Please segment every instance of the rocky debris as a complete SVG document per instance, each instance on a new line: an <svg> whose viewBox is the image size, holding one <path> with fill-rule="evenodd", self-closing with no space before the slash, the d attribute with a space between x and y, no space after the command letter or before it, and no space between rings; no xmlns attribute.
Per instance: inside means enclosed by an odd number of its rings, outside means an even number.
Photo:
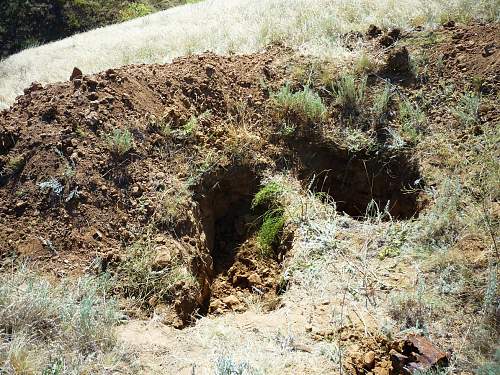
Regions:
<svg viewBox="0 0 500 375"><path fill-rule="evenodd" d="M223 303L228 306L233 308L239 305L240 303L239 299L237 297L233 295L229 295L222 300Z"/></svg>
<svg viewBox="0 0 500 375"><path fill-rule="evenodd" d="M36 91L39 91L43 89L43 85L41 83L37 82L33 82L28 88L24 89L24 94L27 95Z"/></svg>
<svg viewBox="0 0 500 375"><path fill-rule="evenodd" d="M391 46L400 38L401 34L401 30L397 28L392 28L394 29L391 29L379 39L379 44L385 47L389 47Z"/></svg>
<svg viewBox="0 0 500 375"><path fill-rule="evenodd" d="M254 273L249 276L248 277L248 281L251 286L256 286L262 284L262 282L261 277L256 273Z"/></svg>
<svg viewBox="0 0 500 375"><path fill-rule="evenodd" d="M383 35L379 40L380 45L381 45L385 47L390 47L391 45L395 43L395 41L392 37L388 35Z"/></svg>
<svg viewBox="0 0 500 375"><path fill-rule="evenodd" d="M156 270L161 270L167 267L171 267L173 262L178 261L183 257L186 252L183 245L178 241L170 237L164 236L156 239L156 241L159 244L154 248L155 256L152 267Z"/></svg>
<svg viewBox="0 0 500 375"><path fill-rule="evenodd" d="M438 368L446 367L448 364L448 357L446 353L437 348L426 338L422 336L411 334L404 341L398 342L390 352L390 356L394 371L403 374L416 374Z"/></svg>
<svg viewBox="0 0 500 375"><path fill-rule="evenodd" d="M397 28L391 28L387 33L387 35L393 39L394 41L398 41L396 40L400 39L401 35L402 34L401 29Z"/></svg>
<svg viewBox="0 0 500 375"><path fill-rule="evenodd" d="M365 369L370 370L374 368L375 364L376 353L374 351L370 351L366 353L365 354L363 360L364 363L363 364Z"/></svg>

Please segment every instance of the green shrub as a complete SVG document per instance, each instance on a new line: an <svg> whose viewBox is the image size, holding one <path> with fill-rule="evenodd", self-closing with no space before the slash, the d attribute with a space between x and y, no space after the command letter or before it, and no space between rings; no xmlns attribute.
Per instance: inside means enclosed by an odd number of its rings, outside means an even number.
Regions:
<svg viewBox="0 0 500 375"><path fill-rule="evenodd" d="M350 116L360 114L364 100L367 79L364 75L357 83L356 76L349 74L343 74L333 85L332 89L337 104L341 107L344 114Z"/></svg>
<svg viewBox="0 0 500 375"><path fill-rule="evenodd" d="M274 255L274 249L279 243L281 234L284 227L285 222L284 211L281 209L277 209L266 213L263 218L263 221L258 233L258 242L261 249L263 255L270 256Z"/></svg>
<svg viewBox="0 0 500 375"><path fill-rule="evenodd" d="M145 16L154 12L154 8L153 8L148 4L143 3L139 2L134 2L126 5L120 12L121 20L125 21L130 20L136 18Z"/></svg>
<svg viewBox="0 0 500 375"><path fill-rule="evenodd" d="M472 93L465 93L458 104L456 108L451 111L457 118L461 124L466 127L477 124L479 121L479 109L481 98L479 95Z"/></svg>
<svg viewBox="0 0 500 375"><path fill-rule="evenodd" d="M422 129L426 121L426 117L424 112L416 105L413 105L409 100L405 99L399 103L399 118L401 125L401 132L404 138L412 143L416 143L420 140L421 136Z"/></svg>
<svg viewBox="0 0 500 375"><path fill-rule="evenodd" d="M387 119L389 106L391 98L391 87L387 83L383 90L376 94L374 98L373 109L373 113L376 124L381 124L385 123Z"/></svg>
<svg viewBox="0 0 500 375"><path fill-rule="evenodd" d="M279 200L284 191L284 187L276 182L271 182L267 184L256 193L252 201L252 210L260 206L268 208L277 208L281 206Z"/></svg>
<svg viewBox="0 0 500 375"><path fill-rule="evenodd" d="M83 373L85 368L94 363L96 365L107 355L110 360L116 343L112 328L123 318L113 300L107 295L110 286L107 278L84 277L74 281L65 281L53 284L44 278L26 269L20 269L0 275L0 373L5 374L13 373L24 374L40 373L42 369L44 374L63 373L56 370L64 368L64 373Z"/></svg>
<svg viewBox="0 0 500 375"><path fill-rule="evenodd" d="M263 255L268 256L274 255L274 248L279 244L280 238L285 222L285 211L281 201L281 197L285 188L281 185L275 182L270 182L257 192L252 202L252 209L262 208L266 210L262 217L262 223L257 236L258 243Z"/></svg>
<svg viewBox="0 0 500 375"><path fill-rule="evenodd" d="M127 250L125 259L117 265L116 270L117 282L117 289L123 295L131 298L140 306L144 308L148 308L150 298L154 296L161 299L168 299L173 295L174 289L178 282L183 281L187 284L192 284L195 289L196 281L186 265L182 263L180 259L172 258L170 266L158 268L159 266L155 260L157 253L156 243L152 239L152 233L146 233L143 237L130 246Z"/></svg>
<svg viewBox="0 0 500 375"><path fill-rule="evenodd" d="M110 151L114 156L118 157L122 157L128 153L134 146L133 134L127 129L123 130L121 129L114 129L112 133L107 136L108 147Z"/></svg>

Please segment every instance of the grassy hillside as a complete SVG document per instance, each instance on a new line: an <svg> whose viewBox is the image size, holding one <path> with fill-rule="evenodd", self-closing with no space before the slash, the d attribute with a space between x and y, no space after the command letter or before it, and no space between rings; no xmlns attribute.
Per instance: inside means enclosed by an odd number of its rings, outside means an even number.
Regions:
<svg viewBox="0 0 500 375"><path fill-rule="evenodd" d="M75 65L85 73L92 73L132 63L166 62L178 56L208 50L219 53L246 52L255 51L272 42L281 42L307 53L331 57L338 60L359 55L362 47L350 48L344 42L344 34L353 31L363 31L372 23L382 26L400 26L405 28L440 23L448 18L463 19L478 17L498 18L498 0L450 0L404 0L395 2L391 0L359 0L355 1L333 0L258 0L254 1L232 0L209 0L203 2L174 8L125 23L95 30L46 45L26 50L5 60L0 63L0 108L12 104L15 97L34 81L45 83L67 80Z"/></svg>
<svg viewBox="0 0 500 375"><path fill-rule="evenodd" d="M194 2L189 0L92 0L5 0L0 5L0 59L16 52L78 33L114 23L121 22L143 16L181 4Z"/></svg>

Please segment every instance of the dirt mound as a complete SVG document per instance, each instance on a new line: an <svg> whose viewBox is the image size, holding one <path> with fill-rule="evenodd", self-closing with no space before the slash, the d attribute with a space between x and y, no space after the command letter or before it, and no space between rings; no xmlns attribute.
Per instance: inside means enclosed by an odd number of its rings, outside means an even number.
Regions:
<svg viewBox="0 0 500 375"><path fill-rule="evenodd" d="M219 313L225 309L245 309L243 300L257 291L273 304L279 277L279 258L263 259L259 254L255 240L256 213L250 209L250 201L259 188L264 171L292 170L307 184L314 180L315 190L330 194L338 203L338 208L353 215L363 215L372 198L383 208L387 203L394 217L410 217L418 211L418 193L404 191L418 179L417 167L406 155L387 152L349 151L327 142L311 123L303 123L294 138L280 136L273 114L271 94L293 79L290 66L304 62L305 58L279 46L255 55L222 57L209 53L179 59L168 65L140 65L114 69L92 76L74 76L72 81L43 87L35 82L10 110L0 113L0 252L3 258L24 255L61 275L91 270L117 272L125 279L131 277L127 270L149 270L145 276L119 289L123 295L144 300L148 306L163 309L170 322L183 325L195 311ZM147 274L157 280L169 280L168 285L153 283ZM332 120L324 126L339 126Z"/></svg>

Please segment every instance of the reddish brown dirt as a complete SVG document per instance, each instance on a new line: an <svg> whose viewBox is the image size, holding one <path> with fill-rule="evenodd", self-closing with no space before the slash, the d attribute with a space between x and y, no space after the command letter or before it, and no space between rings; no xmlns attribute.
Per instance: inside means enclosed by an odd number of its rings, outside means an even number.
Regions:
<svg viewBox="0 0 500 375"><path fill-rule="evenodd" d="M59 274L78 274L95 268L99 258L102 270L122 261L128 247L143 236L146 228L153 224L160 234L174 238L185 250L186 261L200 286L188 303L180 303L179 309L217 311L206 304L211 298L221 300L235 292L248 293L256 289L273 298L279 265L274 261L262 261L256 252L252 229L241 230L241 223L248 224L249 202L258 189L263 170L292 170L306 185L315 176L315 189L329 194L338 202L338 209L354 216L363 215L372 198L383 208L388 201L393 217L407 218L419 211L419 191L412 191L419 176L418 169L409 152L370 151L350 152L324 137L332 128L343 126L340 110L325 93L324 98L330 117L321 127L291 115L298 128L293 138L281 136L270 95L288 81L293 81L294 66L308 66L311 61L279 46L255 55L222 57L210 53L178 59L171 64L129 66L45 87L34 83L10 110L0 113L0 253L5 260L22 254ZM433 126L456 122L438 101L432 102L435 89L445 80L464 86L473 81L470 74L480 74L485 91L498 85L498 53L496 45L491 46L499 32L496 25L476 25L469 27L438 30L439 40L430 44L428 76L400 89L412 95L419 90L428 91L429 109L434 117ZM134 146L123 155L112 154L108 136L116 129L129 129ZM178 215L165 221L162 197L165 193L185 199L178 204ZM404 36L390 49L406 43L411 54L417 49L413 40L423 37L417 33ZM484 121L498 121L498 111L488 107L482 114ZM197 127L187 127L192 116L198 116ZM438 71L436 61L442 57L444 71ZM372 88L380 87L382 82L375 80ZM388 125L398 127L395 117ZM463 65L454 64L463 55Z"/></svg>

